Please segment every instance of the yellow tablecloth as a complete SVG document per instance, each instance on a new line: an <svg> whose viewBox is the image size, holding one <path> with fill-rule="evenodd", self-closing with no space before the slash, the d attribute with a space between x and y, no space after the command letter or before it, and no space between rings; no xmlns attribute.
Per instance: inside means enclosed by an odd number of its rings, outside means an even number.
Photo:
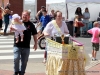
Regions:
<svg viewBox="0 0 100 75"><path fill-rule="evenodd" d="M49 75L85 75L85 71L84 60L83 58L73 59L62 59L58 56L57 55L49 54L48 57L46 65L46 74Z"/></svg>
<svg viewBox="0 0 100 75"><path fill-rule="evenodd" d="M49 75L85 75L85 66L87 62L87 56L85 55L84 48L83 46L71 45L70 43L69 45L65 44L64 45L56 42L52 40L48 39L46 39L47 41L47 45L48 53L47 57L46 70L46 74Z"/></svg>

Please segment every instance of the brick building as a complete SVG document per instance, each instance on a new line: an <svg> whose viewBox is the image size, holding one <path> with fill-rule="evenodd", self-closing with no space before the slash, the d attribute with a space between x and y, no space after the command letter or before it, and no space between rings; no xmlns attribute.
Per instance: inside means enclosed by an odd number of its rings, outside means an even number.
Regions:
<svg viewBox="0 0 100 75"><path fill-rule="evenodd" d="M15 13L17 12L20 16L21 14L21 13L23 10L23 0L15 0L17 1L13 0L0 0L1 6L5 7L7 3L10 3L11 5L10 9Z"/></svg>
<svg viewBox="0 0 100 75"><path fill-rule="evenodd" d="M26 0L0 0L0 5L5 7L7 3L10 3L11 5L11 7L10 7L13 12L14 10L14 13L18 13L20 16L24 8L24 1ZM36 0L37 2L37 11L41 9L41 6L46 6L46 0Z"/></svg>
<svg viewBox="0 0 100 75"><path fill-rule="evenodd" d="M46 0L37 0L37 11L41 9L41 6L46 6Z"/></svg>

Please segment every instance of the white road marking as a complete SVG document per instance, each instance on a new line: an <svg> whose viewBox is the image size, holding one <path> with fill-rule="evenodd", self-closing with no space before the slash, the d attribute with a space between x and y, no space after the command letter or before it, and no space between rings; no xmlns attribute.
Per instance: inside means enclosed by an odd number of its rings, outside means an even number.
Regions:
<svg viewBox="0 0 100 75"><path fill-rule="evenodd" d="M8 37L0 37L0 39L4 39Z"/></svg>
<svg viewBox="0 0 100 75"><path fill-rule="evenodd" d="M13 48L13 44L11 45L0 45L0 48L6 48L4 49L9 48ZM30 47L33 47L33 45L30 45Z"/></svg>
<svg viewBox="0 0 100 75"><path fill-rule="evenodd" d="M8 50L0 50L0 53L13 53L13 49L11 50L12 49ZM33 50L35 49L30 49L30 52L40 52L44 52L44 50L38 49L35 51Z"/></svg>
<svg viewBox="0 0 100 75"><path fill-rule="evenodd" d="M8 40L12 41L15 39L0 39L0 41L10 41Z"/></svg>
<svg viewBox="0 0 100 75"><path fill-rule="evenodd" d="M11 55L6 55L6 53L9 54L9 53L13 53L13 43L14 43L14 39L8 38L7 37L0 37L0 60L14 59L14 55L12 54ZM33 45L31 44L30 47L32 47L32 48L30 49L30 52L35 53L35 54L30 54L29 58L44 58L44 55L43 52L44 52L44 50L38 49L36 51L34 51L34 49L32 49L33 48ZM37 52L36 54L35 52ZM41 54L39 52L41 52ZM7 41L9 41L7 42ZM1 54L3 54L1 55ZM39 54L38 53L39 53ZM4 55L3 55L4 54Z"/></svg>
<svg viewBox="0 0 100 75"><path fill-rule="evenodd" d="M29 58L44 58L44 54L37 54L35 55L30 55ZM13 54L12 56L0 56L0 60L5 60L10 59L14 59L14 58Z"/></svg>
<svg viewBox="0 0 100 75"><path fill-rule="evenodd" d="M0 44L13 44L15 42L7 42L3 41L5 42L0 42Z"/></svg>
<svg viewBox="0 0 100 75"><path fill-rule="evenodd" d="M32 55L32 54L28 57L31 58L44 58L44 54L38 54ZM12 55L8 55L10 56L0 56L0 60L5 60L10 59L14 59L14 56ZM91 57L91 54L88 55Z"/></svg>

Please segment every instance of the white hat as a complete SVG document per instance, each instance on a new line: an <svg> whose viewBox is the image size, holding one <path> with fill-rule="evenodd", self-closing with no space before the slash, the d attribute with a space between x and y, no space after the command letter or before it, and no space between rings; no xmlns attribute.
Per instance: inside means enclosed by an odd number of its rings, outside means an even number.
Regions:
<svg viewBox="0 0 100 75"><path fill-rule="evenodd" d="M12 14L12 19L19 18L20 20L20 16L18 14L14 14L13 16Z"/></svg>

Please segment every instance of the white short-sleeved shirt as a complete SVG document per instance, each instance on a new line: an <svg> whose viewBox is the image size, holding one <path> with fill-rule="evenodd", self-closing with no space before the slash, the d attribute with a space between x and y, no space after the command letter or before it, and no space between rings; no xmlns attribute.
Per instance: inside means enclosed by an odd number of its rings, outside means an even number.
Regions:
<svg viewBox="0 0 100 75"><path fill-rule="evenodd" d="M45 28L43 32L47 32L49 35L49 36L53 36L58 33L57 27L56 29L52 20L51 22L48 23ZM62 24L60 28L60 29L63 34L69 33L69 31L67 26L65 22L63 21L62 20Z"/></svg>
<svg viewBox="0 0 100 75"><path fill-rule="evenodd" d="M88 12L84 12L83 14L84 18L90 18L90 13ZM84 24L85 23L89 23L89 19L83 19Z"/></svg>

